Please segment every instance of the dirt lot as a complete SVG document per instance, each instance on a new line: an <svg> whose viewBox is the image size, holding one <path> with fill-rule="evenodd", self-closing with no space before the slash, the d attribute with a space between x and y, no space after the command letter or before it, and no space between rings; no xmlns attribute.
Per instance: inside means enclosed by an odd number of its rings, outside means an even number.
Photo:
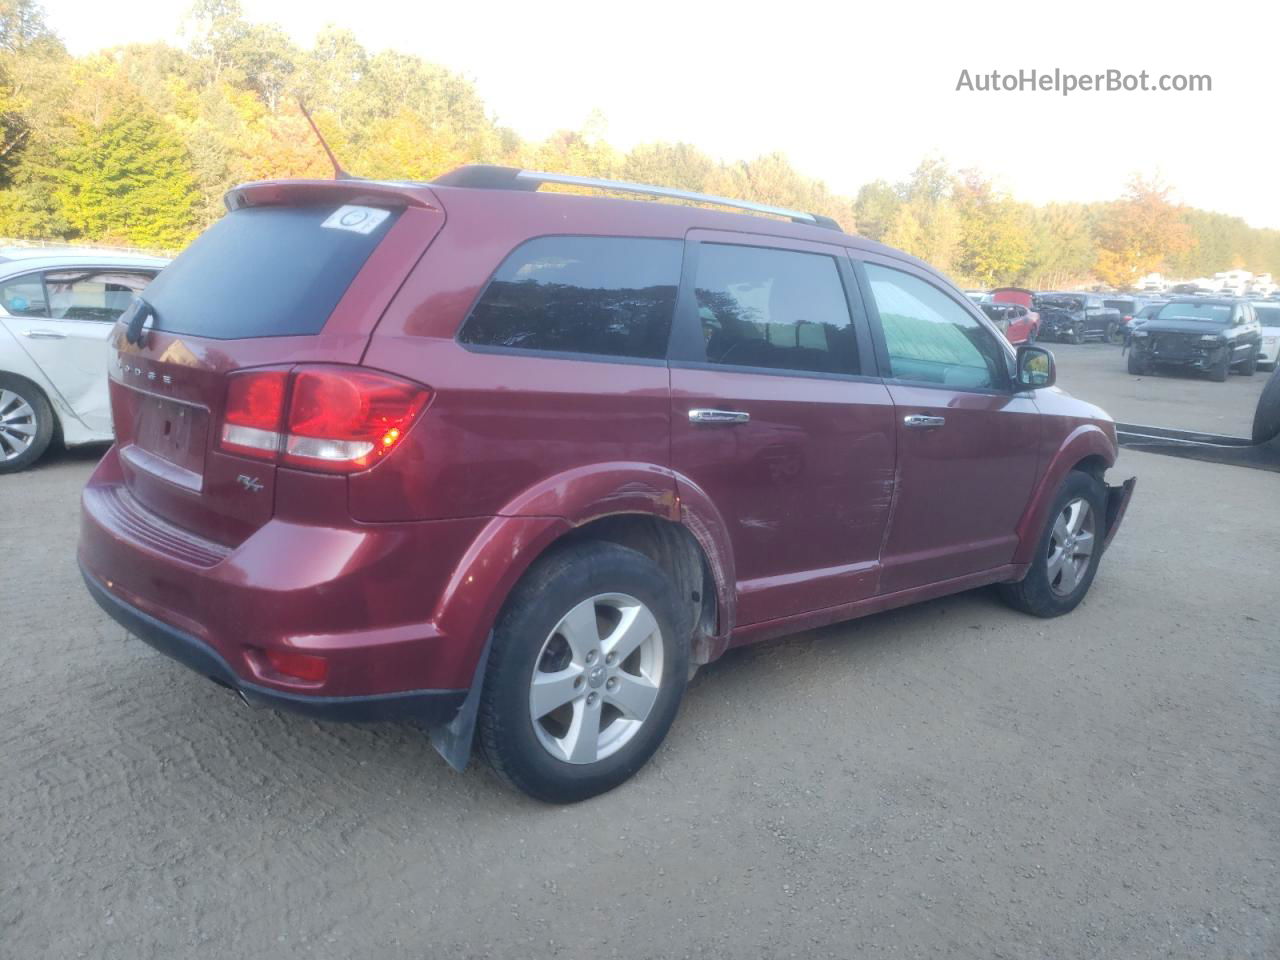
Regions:
<svg viewBox="0 0 1280 960"><path fill-rule="evenodd" d="M454 775L410 727L345 727L245 708L225 692L128 638L89 601L75 572L76 496L94 456L65 455L25 475L0 479L7 508L0 521L9 586L0 600L0 958L199 958L754 957L1264 958L1280 956L1280 602L1280 499L1274 474L1124 452L1118 474L1139 474L1138 497L1087 601L1074 615L1044 623L1009 612L984 590L744 650L699 673L664 749L629 786L572 809L547 808L503 789L482 766ZM1125 376L1116 347L1057 347L1064 383L1126 418L1243 433L1252 382L1197 383Z"/></svg>
<svg viewBox="0 0 1280 960"><path fill-rule="evenodd" d="M1100 343L1077 345L1045 343L1054 354L1059 366L1059 384L1068 391L1102 405L1117 421L1247 437L1251 435L1253 412L1269 374L1260 371L1250 378L1234 373L1224 383L1213 383L1205 374L1166 369L1153 376L1132 376L1127 374L1125 360L1118 346Z"/></svg>

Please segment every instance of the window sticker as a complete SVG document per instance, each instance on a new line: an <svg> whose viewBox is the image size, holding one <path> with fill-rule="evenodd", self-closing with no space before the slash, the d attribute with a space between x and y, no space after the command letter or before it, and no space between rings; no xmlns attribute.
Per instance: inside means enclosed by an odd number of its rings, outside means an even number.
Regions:
<svg viewBox="0 0 1280 960"><path fill-rule="evenodd" d="M343 205L332 214L320 225L325 228L345 230L367 235L373 232L390 214L388 210L356 205Z"/></svg>

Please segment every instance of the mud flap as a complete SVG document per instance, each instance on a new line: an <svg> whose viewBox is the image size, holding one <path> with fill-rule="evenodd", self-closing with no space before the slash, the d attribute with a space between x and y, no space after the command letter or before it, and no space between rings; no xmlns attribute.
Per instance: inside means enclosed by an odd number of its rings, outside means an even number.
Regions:
<svg viewBox="0 0 1280 960"><path fill-rule="evenodd" d="M451 767L459 773L465 771L470 759L479 704L485 678L492 639L492 632L487 639L475 672L470 690L454 718L447 724L435 726L430 729L430 737L432 745Z"/></svg>
<svg viewBox="0 0 1280 960"><path fill-rule="evenodd" d="M1120 525L1136 485L1136 477L1132 477L1119 486L1106 485L1106 503L1105 510L1106 532L1102 547L1104 553L1111 542Z"/></svg>

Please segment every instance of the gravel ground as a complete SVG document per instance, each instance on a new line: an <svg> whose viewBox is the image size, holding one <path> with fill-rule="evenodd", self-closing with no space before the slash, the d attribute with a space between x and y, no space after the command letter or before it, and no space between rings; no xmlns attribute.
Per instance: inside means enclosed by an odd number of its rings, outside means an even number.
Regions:
<svg viewBox="0 0 1280 960"><path fill-rule="evenodd" d="M696 676L671 736L650 765L621 790L573 808L545 807L506 790L479 764L456 776L408 726L347 727L246 708L222 690L127 637L88 600L73 565L77 495L95 455L65 454L26 474L0 479L9 509L0 518L9 584L0 605L0 958L90 958L759 957L1259 958L1280 956L1280 759L1280 631L1276 631L1280 506L1274 474L1125 452L1117 474L1141 477L1130 515L1083 607L1054 622L1023 618L982 590L735 652ZM1124 418L1151 401L1128 396L1133 377L1079 369L1104 348L1058 348L1066 385L1106 382L1126 403L1082 389ZM1177 407L1154 407L1155 422L1180 424L1188 381L1162 381ZM1235 378L1217 393L1226 425L1238 432L1225 401L1246 387Z"/></svg>

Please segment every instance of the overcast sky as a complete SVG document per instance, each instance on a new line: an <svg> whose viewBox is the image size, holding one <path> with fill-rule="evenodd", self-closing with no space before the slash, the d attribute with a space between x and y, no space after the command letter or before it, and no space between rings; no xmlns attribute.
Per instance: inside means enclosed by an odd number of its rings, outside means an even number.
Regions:
<svg viewBox="0 0 1280 960"><path fill-rule="evenodd" d="M955 167L977 166L1019 198L1035 202L1111 199L1133 172L1161 174L1182 202L1243 217L1254 226L1280 227L1277 149L1280 144L1280 4L1165 4L1127 7L1119 2L896 2L871 4L603 2L406 4L401 0L242 0L249 20L279 23L303 46L328 22L349 28L371 49L393 48L444 64L471 77L499 121L531 139L581 124L597 107L608 118L607 139L623 148L649 140L686 140L721 158L736 159L780 149L803 171L846 193L875 178L900 179L927 153L937 152ZM75 54L129 42L178 41L185 0L44 0L49 21ZM960 70L1017 72L1020 68L1090 73L1113 67L1132 72L1210 74L1213 88L1209 93L957 93Z"/></svg>

